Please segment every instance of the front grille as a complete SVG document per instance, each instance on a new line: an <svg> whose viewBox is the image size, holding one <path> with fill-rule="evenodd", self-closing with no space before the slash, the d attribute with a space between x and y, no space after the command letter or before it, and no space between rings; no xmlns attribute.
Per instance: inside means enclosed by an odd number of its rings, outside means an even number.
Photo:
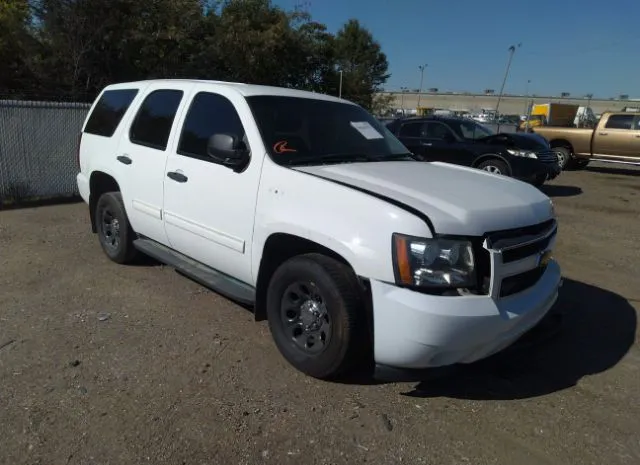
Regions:
<svg viewBox="0 0 640 465"><path fill-rule="evenodd" d="M535 285L545 272L547 266L540 266L531 270L503 279L500 290L500 297L505 297L519 293Z"/></svg>
<svg viewBox="0 0 640 465"><path fill-rule="evenodd" d="M485 235L487 250L483 246L484 253L479 251L478 269L479 285L484 293L491 293L495 299L519 293L536 284L546 269L535 264L530 260L525 260L530 257L539 256L551 247L557 231L557 224L554 218L545 222L521 228L491 232ZM509 268L513 269L514 265L516 269L525 270L515 275L509 276ZM491 265L492 261L495 275L491 276ZM487 289L486 282L494 284ZM536 268L526 270L531 266Z"/></svg>
<svg viewBox="0 0 640 465"><path fill-rule="evenodd" d="M556 153L557 152L551 151L547 151L536 152L537 159L541 161L541 162L549 164L550 163L558 163L558 157Z"/></svg>
<svg viewBox="0 0 640 465"><path fill-rule="evenodd" d="M525 245L521 247L508 250L505 250L502 254L503 263L507 263L523 259L530 256L541 253L546 250L553 236L551 235L533 243Z"/></svg>

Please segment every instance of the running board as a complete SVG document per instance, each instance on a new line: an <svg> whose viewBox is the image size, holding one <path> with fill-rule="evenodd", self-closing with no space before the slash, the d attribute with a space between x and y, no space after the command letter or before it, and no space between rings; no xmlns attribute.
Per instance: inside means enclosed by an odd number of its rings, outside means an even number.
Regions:
<svg viewBox="0 0 640 465"><path fill-rule="evenodd" d="M133 241L134 247L141 252L173 268L202 285L224 296L243 304L253 306L255 301L255 288L238 280L205 265L182 254L150 239L140 238Z"/></svg>
<svg viewBox="0 0 640 465"><path fill-rule="evenodd" d="M627 165L640 166L640 162L634 162L620 161L604 159L596 158L591 158L590 161L594 162L598 162L616 164L622 164Z"/></svg>

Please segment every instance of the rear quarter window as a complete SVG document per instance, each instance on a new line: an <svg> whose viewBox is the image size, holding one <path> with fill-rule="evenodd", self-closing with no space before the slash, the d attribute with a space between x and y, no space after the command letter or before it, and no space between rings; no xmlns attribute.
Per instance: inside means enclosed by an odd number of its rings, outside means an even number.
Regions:
<svg viewBox="0 0 640 465"><path fill-rule="evenodd" d="M112 137L128 108L139 91L136 89L120 89L118 90L108 90L104 92L96 104L86 124L84 131L86 133L107 137Z"/></svg>

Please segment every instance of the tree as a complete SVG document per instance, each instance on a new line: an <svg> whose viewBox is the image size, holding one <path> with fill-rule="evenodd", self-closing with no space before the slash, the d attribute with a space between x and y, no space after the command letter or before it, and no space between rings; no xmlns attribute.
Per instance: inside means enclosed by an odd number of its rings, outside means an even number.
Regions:
<svg viewBox="0 0 640 465"><path fill-rule="evenodd" d="M343 70L343 96L371 110L373 103L373 96L382 89L382 85L389 79L388 68L388 62L386 56L381 50L380 44L374 40L373 36L368 30L361 26L358 20L350 19L338 32L333 42L334 54L338 70Z"/></svg>
<svg viewBox="0 0 640 465"><path fill-rule="evenodd" d="M373 95L386 80L387 61L371 34L353 19L335 36L328 32L324 24L313 21L308 11L298 7L289 12L275 5L269 0L44 0L0 0L0 57L4 66L0 81L3 88L18 90L37 89L49 95L64 94L69 98L91 100L108 83L154 78L194 78L236 81L296 88L337 95L339 84L339 68L345 72L344 96L373 109Z"/></svg>
<svg viewBox="0 0 640 465"><path fill-rule="evenodd" d="M19 89L24 90L33 81L31 65L28 59L33 51L35 44L30 34L29 26L30 12L28 0L0 0L0 61L2 68L0 75L0 90Z"/></svg>

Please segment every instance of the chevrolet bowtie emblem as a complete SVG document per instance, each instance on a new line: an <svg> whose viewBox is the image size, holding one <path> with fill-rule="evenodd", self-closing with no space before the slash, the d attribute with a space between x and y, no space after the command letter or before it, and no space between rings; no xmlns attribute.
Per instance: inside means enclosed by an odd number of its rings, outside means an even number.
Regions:
<svg viewBox="0 0 640 465"><path fill-rule="evenodd" d="M549 250L546 251L541 253L539 259L539 266L545 266L551 261L552 257L552 252Z"/></svg>

